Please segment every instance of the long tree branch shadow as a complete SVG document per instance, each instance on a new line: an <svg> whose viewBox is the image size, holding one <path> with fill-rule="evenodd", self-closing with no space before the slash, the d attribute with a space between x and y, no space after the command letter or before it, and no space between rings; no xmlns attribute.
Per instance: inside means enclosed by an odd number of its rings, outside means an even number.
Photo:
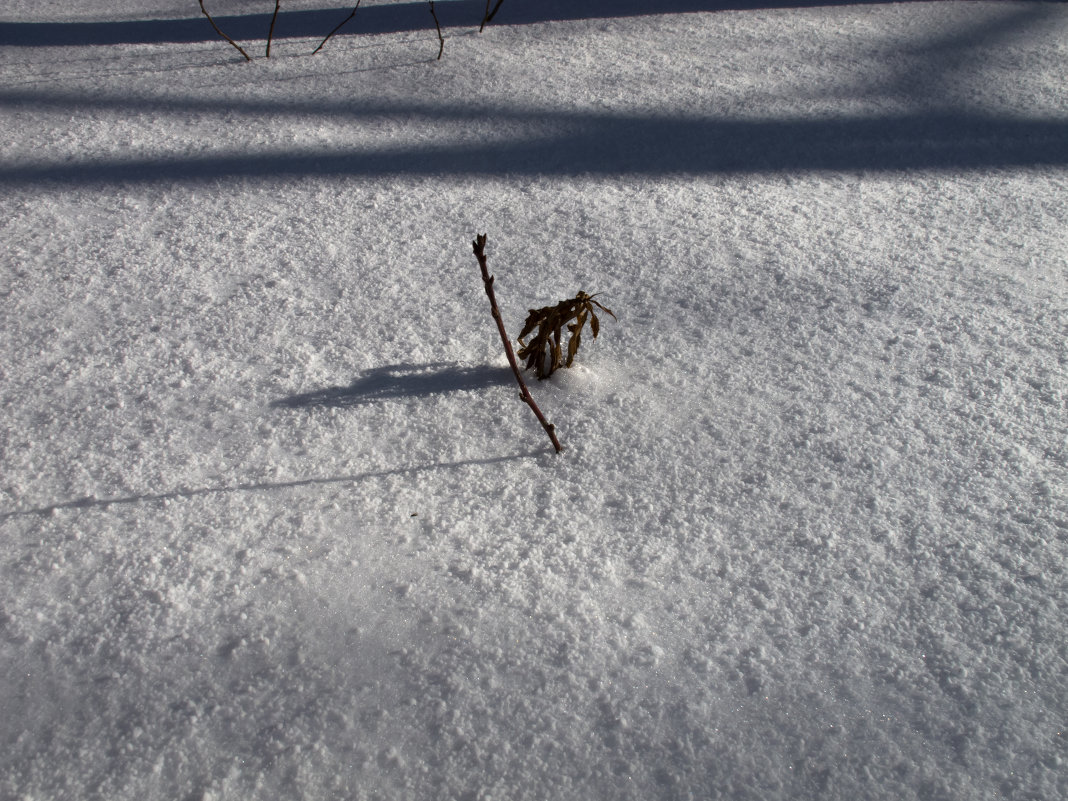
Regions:
<svg viewBox="0 0 1068 801"><path fill-rule="evenodd" d="M152 112L158 118L192 113L348 120L358 124L376 119L406 117L412 126L448 129L449 135L433 145L393 138L361 147L318 150L233 151L220 148L205 151L164 153L138 158L124 153L58 160L0 162L0 186L23 186L44 183L86 185L171 181L188 182L320 176L637 175L652 176L858 170L887 171L1068 166L1068 120L1057 106L1044 113L1016 114L973 108L947 84L947 73L976 64L1006 36L1024 37L1063 18L1043 4L1007 4L1008 10L978 18L975 23L925 42L914 55L919 65L893 71L882 84L848 88L849 94L874 92L907 100L918 81L937 88L918 109L874 116L828 115L747 119L701 115L629 113L471 105L461 107L431 103L374 103L327 99L277 101L48 93L10 89L0 91L0 110L56 110L68 113L107 111L119 115ZM509 131L505 137L468 136L463 131L490 128ZM694 10L714 3L680 0L671 8ZM591 3L584 13L608 13L605 3Z"/></svg>
<svg viewBox="0 0 1068 801"><path fill-rule="evenodd" d="M0 45L31 47L129 44L193 43L218 40L218 36L202 16L176 19L71 22L0 22ZM656 0L601 0L582 2L571 0L539 0L535 2L513 2L503 4L493 24L521 25L544 22L717 11L828 6L852 4L882 4L887 0ZM430 30L433 25L426 2L416 0L412 2L362 6L353 21L338 35L378 34ZM349 7L281 11L273 34L275 39L315 37L324 36L351 11ZM271 8L265 1L263 13L214 17L228 35L240 39L266 39L270 23ZM439 5L437 12L443 27L477 27L485 11L485 0L450 0ZM931 2L927 0L908 0L912 2Z"/></svg>
<svg viewBox="0 0 1068 801"><path fill-rule="evenodd" d="M756 174L795 171L965 169L1008 167L1062 166L1068 164L1068 118L1004 118L982 113L918 113L870 118L748 120L631 115L544 113L510 113L501 109L485 111L501 119L528 119L534 130L527 138L491 143L462 141L442 146L394 146L343 151L180 154L151 158L103 157L60 163L0 164L0 186L55 185L98 185L155 182L213 182L228 178L259 179L319 176L634 175ZM457 117L450 109L422 109L429 120Z"/></svg>
<svg viewBox="0 0 1068 801"><path fill-rule="evenodd" d="M507 383L511 375L509 368L488 365L464 366L453 363L440 362L421 365L404 363L365 370L353 383L347 386L330 387L277 400L270 405L277 408L346 407L404 398L421 397L461 391L475 391Z"/></svg>

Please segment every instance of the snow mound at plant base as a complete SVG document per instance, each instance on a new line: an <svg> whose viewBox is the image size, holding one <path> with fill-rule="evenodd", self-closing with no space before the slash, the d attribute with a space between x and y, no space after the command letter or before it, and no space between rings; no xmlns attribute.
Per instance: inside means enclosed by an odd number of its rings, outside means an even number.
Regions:
<svg viewBox="0 0 1068 801"><path fill-rule="evenodd" d="M312 59L317 2L285 3L270 61L253 40L247 65L191 7L127 4L124 20L95 0L63 6L15 0L0 30L0 170L0 797L18 799L977 799L1066 798L1068 467L1068 162L1064 47L1068 6L1034 3L781 4L673 4L673 14L629 15L594 1L582 20L508 1L483 35L459 17L478 4L438 2L448 40L439 63L435 30L411 25L410 3L377 3L373 36L352 25ZM619 316L585 338L575 366L529 386L566 448L558 457L519 394L502 353L470 242L483 231L506 326L516 335L529 309L593 291ZM208 3L239 32L269 23L270 3ZM166 19L182 20L180 43L161 34Z"/></svg>

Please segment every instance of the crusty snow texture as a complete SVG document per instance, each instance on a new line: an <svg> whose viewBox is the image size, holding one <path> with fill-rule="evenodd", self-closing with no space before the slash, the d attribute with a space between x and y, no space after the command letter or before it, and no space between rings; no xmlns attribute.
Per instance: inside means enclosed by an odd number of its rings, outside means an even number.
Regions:
<svg viewBox="0 0 1068 801"><path fill-rule="evenodd" d="M236 0L207 3L255 58L247 65L188 1L6 0L0 16L0 792L0 799L408 799L412 801L728 799L1066 799L1068 787L1068 4L1019 2L709 2L633 3L508 0L491 26L477 34L478 2L438 2L447 41L443 60L424 3L370 3L314 58L308 53L348 9L305 0L283 3L271 60L262 57L272 2ZM516 334L527 310L587 290L616 311L569 369L531 387L566 448L557 457L508 373L470 243L482 231L507 326Z"/></svg>

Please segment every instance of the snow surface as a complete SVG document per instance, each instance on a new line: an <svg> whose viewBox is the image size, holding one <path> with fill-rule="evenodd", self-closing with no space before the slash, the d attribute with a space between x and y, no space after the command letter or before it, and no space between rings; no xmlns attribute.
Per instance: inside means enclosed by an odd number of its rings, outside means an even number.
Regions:
<svg viewBox="0 0 1068 801"><path fill-rule="evenodd" d="M0 799L1062 799L1068 796L1068 5L1024 2L663 2L571 2L506 0L495 23L478 35L479 2L438 2L447 40L443 61L425 4L368 2L317 57L308 53L349 8L285 1L271 60L262 57L270 2L213 0L207 5L256 58L251 64L214 34L192 0L5 0L0 26ZM482 231L508 329L517 334L527 309L591 290L619 315L583 346L575 367L531 388L566 446L560 457L516 395L469 244Z"/></svg>

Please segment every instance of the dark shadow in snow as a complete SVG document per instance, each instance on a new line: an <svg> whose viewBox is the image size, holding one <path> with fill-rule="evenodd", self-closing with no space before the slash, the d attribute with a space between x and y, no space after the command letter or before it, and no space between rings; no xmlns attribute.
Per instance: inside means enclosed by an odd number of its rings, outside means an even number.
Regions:
<svg viewBox="0 0 1068 801"><path fill-rule="evenodd" d="M113 497L88 496L69 501L55 503L44 506L0 513L0 522L13 518L34 515L47 515L64 510L88 509L122 505L189 499L210 495L268 491L335 484L357 483L370 479L400 475L409 475L474 466L493 465L550 454L552 448L546 447L539 451L530 451L503 456L416 465L337 476L296 479L285 481L271 481L251 482L211 487L180 489L165 492Z"/></svg>
<svg viewBox="0 0 1068 801"><path fill-rule="evenodd" d="M507 383L512 377L509 367L494 367L487 365L467 367L449 363L434 363L425 365L399 364L366 370L351 385L344 387L332 387L292 396L271 403L273 407L294 408L317 407L345 407L396 399L419 397L462 391L475 391Z"/></svg>
<svg viewBox="0 0 1068 801"><path fill-rule="evenodd" d="M377 103L327 99L295 101L138 97L0 90L0 111L45 110L68 114L155 115L163 125L167 116L216 114L229 120L240 116L309 120L317 117L359 125L371 122L396 126L400 135L384 138L379 146L310 150L179 152L150 157L102 156L50 163L0 162L0 186L71 185L166 182L212 182L231 179L291 179L307 177L458 176L647 176L774 173L789 171L884 171L1019 168L1068 165L1068 118L1062 113L1031 117L969 109L966 97L956 96L951 75L967 66L981 64L985 54L1005 36L1026 36L1051 22L1049 5L1010 3L1007 10L978 15L974 23L920 44L904 68L888 68L887 80L875 86L842 87L848 94L892 96L914 110L877 116L800 116L792 118L736 118L712 116L409 103ZM439 144L402 143L405 130L434 131L446 131ZM691 11L724 4L679 1L655 8ZM572 5L550 3L557 16ZM650 5L622 3L634 13ZM516 3L516 8L540 7L537 3ZM595 2L597 10L614 6ZM918 94L917 84L930 88Z"/></svg>
<svg viewBox="0 0 1068 801"><path fill-rule="evenodd" d="M1046 4L1003 3L988 9L988 13L978 14L967 24L945 28L938 27L928 35L918 35L906 45L895 48L897 56L891 65L850 85L852 76L843 70L844 87L831 91L831 96L858 98L884 97L894 103L906 102L913 106L924 108L967 108L974 91L969 77L979 74L985 62L1016 40L1022 40L1064 17Z"/></svg>
<svg viewBox="0 0 1068 801"><path fill-rule="evenodd" d="M416 398L461 391L476 391L499 385L506 385L513 379L509 368L486 365L466 366L443 362L427 364L397 364L366 370L348 387L333 387L292 396L273 402L271 407L297 409L311 407L346 407L393 399ZM297 479L288 481L253 482L224 486L174 490L166 492L108 498L86 497L30 509L0 513L0 521L27 515L43 515L66 509L81 509L126 504L195 498L206 495L271 490L362 481L371 478L420 473L467 466L496 464L526 458L532 458L551 451L547 448L506 456L419 465L333 477Z"/></svg>
<svg viewBox="0 0 1068 801"><path fill-rule="evenodd" d="M795 8L883 3L887 0L585 0L505 0L492 25L517 25L556 21L621 18L648 15L781 8ZM217 41L226 46L201 14L179 19L70 22L0 22L0 46L69 46L128 44L187 43ZM338 36L433 30L433 20L428 11L428 3L420 0L407 3L361 6L351 21L339 32ZM323 37L349 15L353 6L279 12L274 39ZM263 13L216 17L210 1L205 5L225 34L239 40L266 40L274 7L265 2ZM436 4L437 15L443 27L478 27L485 10L485 0L450 0ZM927 0L904 0L908 2L931 2Z"/></svg>
<svg viewBox="0 0 1068 801"><path fill-rule="evenodd" d="M461 176L581 176L743 174L809 171L889 171L1060 166L1068 165L1068 118L1005 118L979 113L916 113L874 118L854 118L749 120L566 112L518 112L492 108L481 110L486 119L520 124L531 133L507 140L458 142L434 147L422 145L304 152L216 153L145 158L115 157L47 164L0 164L0 186L15 186L175 182L183 184L230 179L286 180L304 177ZM394 107L391 114L425 117L426 126L472 118L468 111L429 107ZM12 93L0 93L0 108L11 105Z"/></svg>

